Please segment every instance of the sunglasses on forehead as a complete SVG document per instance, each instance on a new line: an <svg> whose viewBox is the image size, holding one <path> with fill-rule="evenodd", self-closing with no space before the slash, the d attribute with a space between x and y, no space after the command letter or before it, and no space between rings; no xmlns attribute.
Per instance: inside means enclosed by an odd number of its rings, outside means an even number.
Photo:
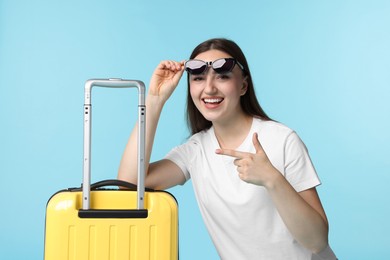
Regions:
<svg viewBox="0 0 390 260"><path fill-rule="evenodd" d="M221 74L225 74L232 71L234 67L237 64L244 72L244 68L236 59L232 58L222 58L211 62L211 61L208 62L200 60L194 59L186 61L185 66L185 70L189 73L193 75L197 75L201 74L207 70L210 66L216 73Z"/></svg>

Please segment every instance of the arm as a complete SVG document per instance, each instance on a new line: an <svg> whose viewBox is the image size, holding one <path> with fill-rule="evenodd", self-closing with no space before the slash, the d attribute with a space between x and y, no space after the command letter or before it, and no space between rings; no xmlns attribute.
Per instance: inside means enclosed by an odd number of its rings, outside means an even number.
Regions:
<svg viewBox="0 0 390 260"><path fill-rule="evenodd" d="M236 158L234 164L236 165L239 176L242 180L256 185L264 186L269 193L280 215L288 229L298 242L316 254L328 246L328 222L315 188L298 193L275 167L272 165L258 140L257 134L253 134L253 143L256 150L256 154L220 149L215 153L232 156Z"/></svg>
<svg viewBox="0 0 390 260"><path fill-rule="evenodd" d="M281 217L289 230L297 240L299 242L314 253L318 253L328 246L328 222L326 216L315 188L313 188L297 193L284 177L279 173L275 175L275 179L266 187Z"/></svg>
<svg viewBox="0 0 390 260"><path fill-rule="evenodd" d="M184 66L183 62L166 61L162 61L155 70L150 81L149 92L146 99L147 115L146 113L145 160L146 163L145 168L146 173L145 180L145 186L153 188L157 187L161 187L165 188L173 186L184 180L184 176L180 176L180 169L170 161L163 160L157 163L149 165L154 139L159 119L164 105L175 89L184 71ZM127 144L123 153L118 172L118 179L124 180L133 183L137 183L137 138L138 126L136 125L131 133ZM163 175L158 178L153 177L157 171ZM167 183L161 183L165 181Z"/></svg>

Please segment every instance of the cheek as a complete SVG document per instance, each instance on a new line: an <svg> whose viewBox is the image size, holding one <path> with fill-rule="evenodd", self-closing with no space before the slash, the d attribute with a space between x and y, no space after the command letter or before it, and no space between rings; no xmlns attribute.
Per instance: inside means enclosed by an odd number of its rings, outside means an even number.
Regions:
<svg viewBox="0 0 390 260"><path fill-rule="evenodd" d="M197 101L199 98L200 92L199 88L196 88L198 87L192 85L191 87L190 85L189 92L190 90L190 95L194 102L198 102Z"/></svg>
<svg viewBox="0 0 390 260"><path fill-rule="evenodd" d="M202 93L201 88L197 88L193 86L191 86L189 90L191 98L194 104L198 111L200 111L202 106L202 102L200 98Z"/></svg>
<svg viewBox="0 0 390 260"><path fill-rule="evenodd" d="M242 94L242 87L238 85L234 84L235 85L230 85L229 87L225 88L225 95L228 96L232 97L233 98L239 98Z"/></svg>
<svg viewBox="0 0 390 260"><path fill-rule="evenodd" d="M193 98L194 96L194 91L193 87L190 86L188 91L189 91L191 97Z"/></svg>

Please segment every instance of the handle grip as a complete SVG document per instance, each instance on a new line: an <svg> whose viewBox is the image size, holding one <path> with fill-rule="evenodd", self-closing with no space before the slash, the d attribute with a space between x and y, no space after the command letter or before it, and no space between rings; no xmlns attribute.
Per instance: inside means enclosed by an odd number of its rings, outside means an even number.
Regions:
<svg viewBox="0 0 390 260"><path fill-rule="evenodd" d="M82 210L90 210L90 204L91 156L91 118L92 114L91 97L92 87L96 86L114 88L137 88L139 97L138 106L138 161L137 206L139 210L144 209L144 193L145 189L144 185L145 171L145 121L146 114L145 99L145 86L143 82L138 80L112 79L93 79L87 80L85 84L84 111L84 149L83 172L83 185Z"/></svg>
<svg viewBox="0 0 390 260"><path fill-rule="evenodd" d="M116 179L107 179L109 180L104 180L91 184L90 189L91 190L97 190L104 187L113 186L123 187L127 189L127 190L136 191L138 186L132 183ZM155 191L154 189L146 188L145 187L145 191L147 191L151 192Z"/></svg>

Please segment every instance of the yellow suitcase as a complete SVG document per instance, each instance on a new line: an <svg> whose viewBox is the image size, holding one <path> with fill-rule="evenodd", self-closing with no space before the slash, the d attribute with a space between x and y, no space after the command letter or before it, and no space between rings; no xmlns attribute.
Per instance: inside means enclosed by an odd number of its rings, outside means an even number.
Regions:
<svg viewBox="0 0 390 260"><path fill-rule="evenodd" d="M70 188L56 193L49 199L46 211L44 260L92 260L121 259L144 260L152 259L161 260L173 260L178 259L178 208L176 200L170 193L162 191L144 190L144 171L145 117L146 111L144 100L145 87L141 81L114 79L93 79L87 81L85 85L84 130L84 167L82 188ZM138 163L138 181L137 185L117 180L107 180L90 185L90 179L91 105L90 98L92 86L115 87L137 87L139 92L139 115L138 124L139 128ZM107 189L108 186L118 186L122 189Z"/></svg>
<svg viewBox="0 0 390 260"><path fill-rule="evenodd" d="M145 207L147 211L147 217L143 218L141 212L126 209L135 208L136 192L129 190L92 190L91 195L91 210L85 218L79 216L79 209L81 209L82 193L79 189L69 189L57 193L50 199L47 206L46 221L45 254L45 260L78 259L82 260L97 259L132 259L136 260L151 259L178 259L178 220L177 203L171 194L161 191L145 191ZM126 186L126 184L111 182L113 185Z"/></svg>

